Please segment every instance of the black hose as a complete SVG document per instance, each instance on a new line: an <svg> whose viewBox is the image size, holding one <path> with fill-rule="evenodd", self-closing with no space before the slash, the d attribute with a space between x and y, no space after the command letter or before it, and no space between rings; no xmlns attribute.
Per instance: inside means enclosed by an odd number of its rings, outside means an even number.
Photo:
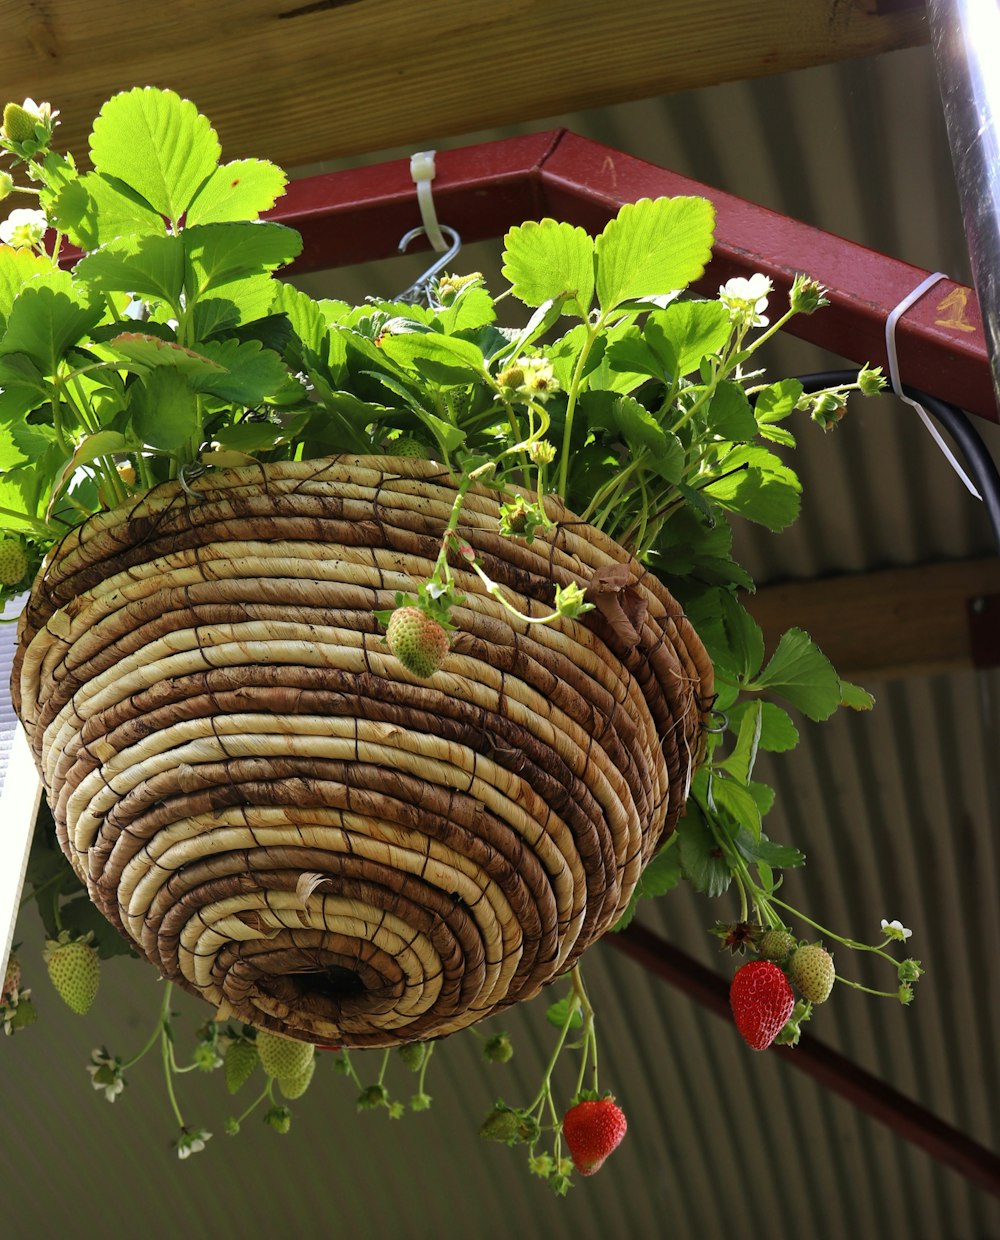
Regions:
<svg viewBox="0 0 1000 1240"><path fill-rule="evenodd" d="M1000 553L1000 471L968 415L958 407L905 384L902 389L905 396L917 402L944 427L960 450L985 507L998 548ZM798 377L805 391L811 393L825 388L856 382L857 370L838 370L818 373Z"/></svg>

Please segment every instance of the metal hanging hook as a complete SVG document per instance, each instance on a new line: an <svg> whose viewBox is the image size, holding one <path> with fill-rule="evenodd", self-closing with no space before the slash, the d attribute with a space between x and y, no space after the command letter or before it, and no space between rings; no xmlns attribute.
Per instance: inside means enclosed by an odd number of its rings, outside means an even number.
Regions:
<svg viewBox="0 0 1000 1240"><path fill-rule="evenodd" d="M432 294L431 287L437 274L450 264L460 251L462 243L460 236L454 229L440 224L440 231L449 241L449 248L408 288L395 299L398 301L410 304L425 304L433 308L437 305ZM408 232L401 240L398 248L400 253L404 253L412 241L418 236L427 233L425 226L418 226Z"/></svg>

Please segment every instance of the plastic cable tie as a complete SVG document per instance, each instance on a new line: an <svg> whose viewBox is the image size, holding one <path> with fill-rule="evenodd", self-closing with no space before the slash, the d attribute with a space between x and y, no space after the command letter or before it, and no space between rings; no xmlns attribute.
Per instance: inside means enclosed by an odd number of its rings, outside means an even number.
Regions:
<svg viewBox="0 0 1000 1240"><path fill-rule="evenodd" d="M416 186L418 203L425 232L434 250L442 253L448 249L448 243L441 231L436 212L433 196L432 183L436 174L435 161L436 152L432 150L412 154L410 162L411 176Z"/></svg>
<svg viewBox="0 0 1000 1240"><path fill-rule="evenodd" d="M897 397L916 410L924 425L947 460L971 494L978 500L983 498L966 473L927 412L920 403L904 394L900 377L895 335L897 323L906 311L934 284L949 277L945 273L937 272L928 276L899 302L886 319L885 336L891 389Z"/></svg>

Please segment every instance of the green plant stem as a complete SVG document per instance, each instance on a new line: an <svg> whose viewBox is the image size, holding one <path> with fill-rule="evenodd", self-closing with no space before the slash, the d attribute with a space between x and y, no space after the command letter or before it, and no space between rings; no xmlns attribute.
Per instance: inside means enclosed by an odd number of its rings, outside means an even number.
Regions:
<svg viewBox="0 0 1000 1240"><path fill-rule="evenodd" d="M770 896L771 901L825 936L852 950L864 951L881 956L895 966L897 962L894 957L883 949L885 945L879 946L865 944L839 935L809 918L793 907L783 902L775 896Z"/></svg>
<svg viewBox="0 0 1000 1240"><path fill-rule="evenodd" d="M264 1088L251 1105L240 1115L236 1119L237 1124L242 1124L262 1102L272 1097L272 1078L268 1078L268 1081Z"/></svg>
<svg viewBox="0 0 1000 1240"><path fill-rule="evenodd" d="M170 985L168 985L161 1011L160 1028L161 1050L161 1057L168 1098L172 1110L179 1127L186 1130L186 1126L178 1102L173 1082L173 1074L171 1069L172 1053L172 1041L169 1030L169 1009Z"/></svg>
<svg viewBox="0 0 1000 1240"><path fill-rule="evenodd" d="M425 1043L425 1051L423 1061L420 1068L417 1085L417 1092L421 1094L425 1093L424 1084L425 1078L429 1062L436 1045L432 1042Z"/></svg>
<svg viewBox="0 0 1000 1240"><path fill-rule="evenodd" d="M143 1059L155 1045L161 1035L166 1006L169 1002L172 983L167 982L166 987L165 1003L161 1010L160 1015L148 1040L136 1054L122 1063L120 1068L122 1072L134 1066Z"/></svg>
<svg viewBox="0 0 1000 1240"><path fill-rule="evenodd" d="M580 998L574 989L567 1011L566 1019L545 1069L541 1086L535 1098L525 1110L529 1114L533 1112L543 1104L550 1093L550 1083L552 1074L559 1057L566 1042L575 1012L580 1009Z"/></svg>
<svg viewBox="0 0 1000 1240"><path fill-rule="evenodd" d="M574 416L579 396L583 373L590 351L605 325L605 319L602 315L593 326L587 325L587 335L575 365L568 394L562 448L560 455L557 488L559 495L565 500L567 492L568 474Z"/></svg>

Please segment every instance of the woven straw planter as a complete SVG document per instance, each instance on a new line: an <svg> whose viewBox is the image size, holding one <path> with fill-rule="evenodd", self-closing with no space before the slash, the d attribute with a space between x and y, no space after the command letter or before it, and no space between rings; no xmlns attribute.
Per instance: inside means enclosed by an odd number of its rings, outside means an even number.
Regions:
<svg viewBox="0 0 1000 1240"><path fill-rule="evenodd" d="M588 584L600 609L550 627L513 621L470 570L454 569L466 602L452 615L459 628L442 669L427 681L414 678L390 655L373 611L394 606L396 591L413 592L432 569L456 491L449 474L430 462L378 457L343 458L206 473L186 490L172 483L74 530L49 558L21 619L12 690L47 789L62 846L97 906L159 971L233 1018L309 1041L383 1046L450 1033L526 998L567 969L620 915L646 862L680 815L712 696L712 667L696 635L665 588L607 537L571 518L530 545L498 535L495 492L470 491L458 531L522 611L548 612L556 584Z"/></svg>

